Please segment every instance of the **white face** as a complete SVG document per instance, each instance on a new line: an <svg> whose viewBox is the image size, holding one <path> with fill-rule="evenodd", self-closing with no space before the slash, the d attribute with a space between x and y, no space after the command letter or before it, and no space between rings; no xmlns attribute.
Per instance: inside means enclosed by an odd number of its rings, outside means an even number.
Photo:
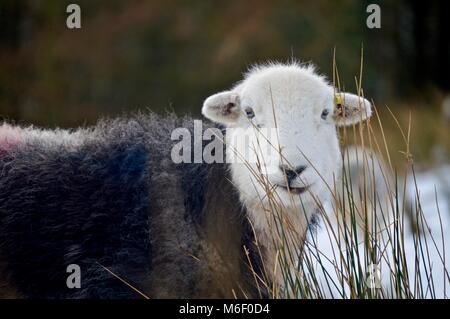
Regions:
<svg viewBox="0 0 450 319"><path fill-rule="evenodd" d="M202 112L208 119L227 125L227 162L232 158L239 160L230 162L233 181L238 188L243 202L248 205L267 205L270 197L287 208L311 207L317 200L322 201L327 199L338 175L341 161L336 125L349 124L365 119L371 114L370 103L358 96L346 93L341 95L342 103L336 106L334 89L321 77L315 74L312 68L307 68L295 65L275 65L257 68L250 72L240 84L233 89L213 95L205 101ZM271 196L267 196L269 186Z"/></svg>

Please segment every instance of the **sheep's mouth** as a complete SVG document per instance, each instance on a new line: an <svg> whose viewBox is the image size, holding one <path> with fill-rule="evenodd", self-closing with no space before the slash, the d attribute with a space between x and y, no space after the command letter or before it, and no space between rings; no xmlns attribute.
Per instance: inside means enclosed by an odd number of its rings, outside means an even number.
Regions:
<svg viewBox="0 0 450 319"><path fill-rule="evenodd" d="M291 193L292 194L301 194L308 190L310 186L311 185L309 185L302 187L295 187L283 185L277 184L277 186L281 188L287 192Z"/></svg>

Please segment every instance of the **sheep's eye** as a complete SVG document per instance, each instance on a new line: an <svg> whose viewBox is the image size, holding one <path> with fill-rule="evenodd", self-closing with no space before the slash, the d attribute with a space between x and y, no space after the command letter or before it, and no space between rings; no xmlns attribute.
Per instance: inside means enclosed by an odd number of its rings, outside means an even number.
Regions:
<svg viewBox="0 0 450 319"><path fill-rule="evenodd" d="M250 119L254 118L255 116L253 109L251 107L247 107L245 110L246 116Z"/></svg>
<svg viewBox="0 0 450 319"><path fill-rule="evenodd" d="M327 109L325 109L322 111L321 118L325 120L327 117L329 113L329 110Z"/></svg>

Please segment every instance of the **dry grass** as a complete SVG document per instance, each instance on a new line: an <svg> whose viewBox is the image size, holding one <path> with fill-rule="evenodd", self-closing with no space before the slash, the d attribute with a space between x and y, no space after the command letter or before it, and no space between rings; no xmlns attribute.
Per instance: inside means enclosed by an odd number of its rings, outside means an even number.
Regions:
<svg viewBox="0 0 450 319"><path fill-rule="evenodd" d="M268 222L272 231L272 240L278 251L276 259L265 266L273 268L262 278L254 276L258 286L268 290L271 298L426 298L447 297L447 285L450 281L445 255L447 240L443 231L442 218L437 199L436 203L440 223L438 232L432 232L427 220L430 215L422 210L420 189L415 177L415 165L411 150L417 135L412 129L412 119L416 117L412 112L400 117L385 105L381 116L376 105L373 117L364 124L344 128L341 132L342 145L359 144L361 151L356 159L357 174L351 171L356 164L348 161L349 156L344 151L341 178L336 180L334 185L327 185L334 200L331 205L316 200L321 222L320 232L326 232L328 243L326 252L317 242L314 233L308 233L306 242L302 231L295 228L283 212L283 204L276 195L260 163L258 171L252 170L256 180L264 187L269 204L264 206L270 211ZM281 287L274 284L268 273L275 273L274 277L281 275L283 283ZM363 97L362 78L360 75L355 81L358 94ZM333 80L339 91L339 73L335 64ZM424 117L421 131L434 126ZM414 196L408 197L408 185L413 185ZM378 268L381 272L381 283L376 282L378 273ZM437 291L440 286L443 281L443 291ZM388 123L389 129L385 129L383 123ZM442 272L436 273L436 269L442 269Z"/></svg>

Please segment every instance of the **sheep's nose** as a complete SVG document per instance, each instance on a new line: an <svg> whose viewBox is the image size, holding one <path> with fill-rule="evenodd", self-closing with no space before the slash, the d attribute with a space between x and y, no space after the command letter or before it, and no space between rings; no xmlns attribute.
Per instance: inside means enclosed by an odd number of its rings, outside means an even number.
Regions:
<svg viewBox="0 0 450 319"><path fill-rule="evenodd" d="M293 168L293 167L285 165L280 165L280 169L282 170L286 177L289 184L290 184L292 180L293 180L301 174L306 168L306 166L298 166Z"/></svg>

